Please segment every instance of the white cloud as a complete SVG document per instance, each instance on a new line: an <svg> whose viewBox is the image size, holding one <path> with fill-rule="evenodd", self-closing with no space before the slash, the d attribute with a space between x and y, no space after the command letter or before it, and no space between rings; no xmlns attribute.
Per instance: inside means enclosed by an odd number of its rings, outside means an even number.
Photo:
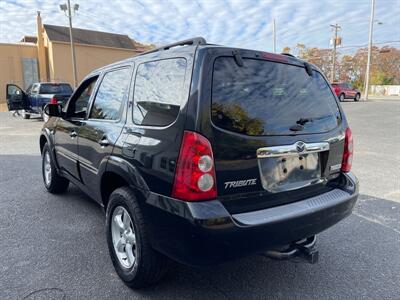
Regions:
<svg viewBox="0 0 400 300"><path fill-rule="evenodd" d="M279 51L285 46L293 47L298 43L303 43L309 46L328 47L332 33L329 25L336 22L342 25L343 46L366 44L368 39L368 25L370 10L370 0L325 0L321 1L303 0L264 1L260 0L160 0L156 1L144 0L118 0L114 1L75 0L71 2L80 4L79 12L74 18L74 26L85 28L126 34L139 41L161 44L200 35L205 37L209 42L272 51L272 20L276 17L277 29L277 47ZM67 26L67 19L58 7L62 0L53 1L19 0L0 0L0 42L17 42L23 35L36 33L36 11L41 10L44 23ZM383 25L376 25L374 32L374 41L400 40L400 0L376 0L376 19L383 22Z"/></svg>

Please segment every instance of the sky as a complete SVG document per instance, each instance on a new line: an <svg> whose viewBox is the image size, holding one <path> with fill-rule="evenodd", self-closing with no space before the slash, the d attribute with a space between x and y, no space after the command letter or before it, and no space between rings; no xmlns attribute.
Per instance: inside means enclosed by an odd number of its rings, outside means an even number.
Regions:
<svg viewBox="0 0 400 300"><path fill-rule="evenodd" d="M371 0L283 0L279 1L265 0L118 0L109 1L91 0L71 0L72 4L79 3L79 10L73 18L73 26L81 28L125 34L138 41L160 45L196 36L203 36L210 43L268 51L273 49L272 27L273 19L276 19L277 49L279 53L286 45L293 49L298 42L310 47L330 48L329 41L333 33L330 24L338 23L342 28L339 34L343 40L342 51L351 51L368 43L369 22L371 7ZM36 11L40 10L44 24L68 26L68 19L58 7L67 0L0 0L0 42L7 43L19 41L23 35L36 35ZM400 47L400 0L376 0L375 19L383 24L375 23L373 41L378 44L391 41L391 46Z"/></svg>

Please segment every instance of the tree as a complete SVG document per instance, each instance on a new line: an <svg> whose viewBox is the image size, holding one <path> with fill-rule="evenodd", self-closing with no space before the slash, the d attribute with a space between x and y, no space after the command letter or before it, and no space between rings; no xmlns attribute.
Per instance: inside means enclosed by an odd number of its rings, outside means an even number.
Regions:
<svg viewBox="0 0 400 300"><path fill-rule="evenodd" d="M388 46L378 47L373 45L372 49L371 66L371 84L383 85L390 84L400 84L400 49ZM341 55L340 49L336 56L336 70L335 78L342 82L349 82L355 87L361 90L364 88L364 82L366 70L368 48L360 48L353 54L345 54ZM295 51L298 57L311 63L319 67L326 76L330 77L332 68L332 49L322 49L314 47L309 48L300 43L295 46ZM290 48L285 46L284 52L290 53Z"/></svg>

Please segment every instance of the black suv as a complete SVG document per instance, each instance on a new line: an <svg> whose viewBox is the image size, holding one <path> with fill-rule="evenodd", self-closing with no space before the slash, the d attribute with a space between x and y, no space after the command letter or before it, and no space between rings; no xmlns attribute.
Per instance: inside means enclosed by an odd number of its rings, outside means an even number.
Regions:
<svg viewBox="0 0 400 300"><path fill-rule="evenodd" d="M325 77L316 67L294 57L208 44L203 38L195 38L162 47L94 71L84 79L63 109L57 104L48 104L44 112L53 117L44 125L40 140L44 183L49 193L65 192L71 181L105 208L107 241L112 261L119 276L129 286L138 288L159 280L168 268L170 259L193 266L213 264L251 254L261 254L280 259L300 255L316 262L315 235L335 224L350 214L358 196L358 181L350 171L352 158L352 134L336 97Z"/></svg>

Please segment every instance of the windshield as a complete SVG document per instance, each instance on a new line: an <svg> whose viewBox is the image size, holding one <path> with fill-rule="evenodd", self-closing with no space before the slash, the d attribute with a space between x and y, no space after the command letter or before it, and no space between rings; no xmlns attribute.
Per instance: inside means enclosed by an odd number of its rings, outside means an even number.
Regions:
<svg viewBox="0 0 400 300"><path fill-rule="evenodd" d="M215 125L228 130L248 135L270 135L293 134L295 130L298 134L324 132L328 131L336 127L340 116L338 106L327 82L319 72L314 71L312 76L308 75L305 68L282 63L253 59L243 59L243 67L238 66L233 57L220 57L215 60L214 67L212 91L212 120Z"/></svg>
<svg viewBox="0 0 400 300"><path fill-rule="evenodd" d="M70 85L68 84L41 84L39 94L72 94L72 89Z"/></svg>

